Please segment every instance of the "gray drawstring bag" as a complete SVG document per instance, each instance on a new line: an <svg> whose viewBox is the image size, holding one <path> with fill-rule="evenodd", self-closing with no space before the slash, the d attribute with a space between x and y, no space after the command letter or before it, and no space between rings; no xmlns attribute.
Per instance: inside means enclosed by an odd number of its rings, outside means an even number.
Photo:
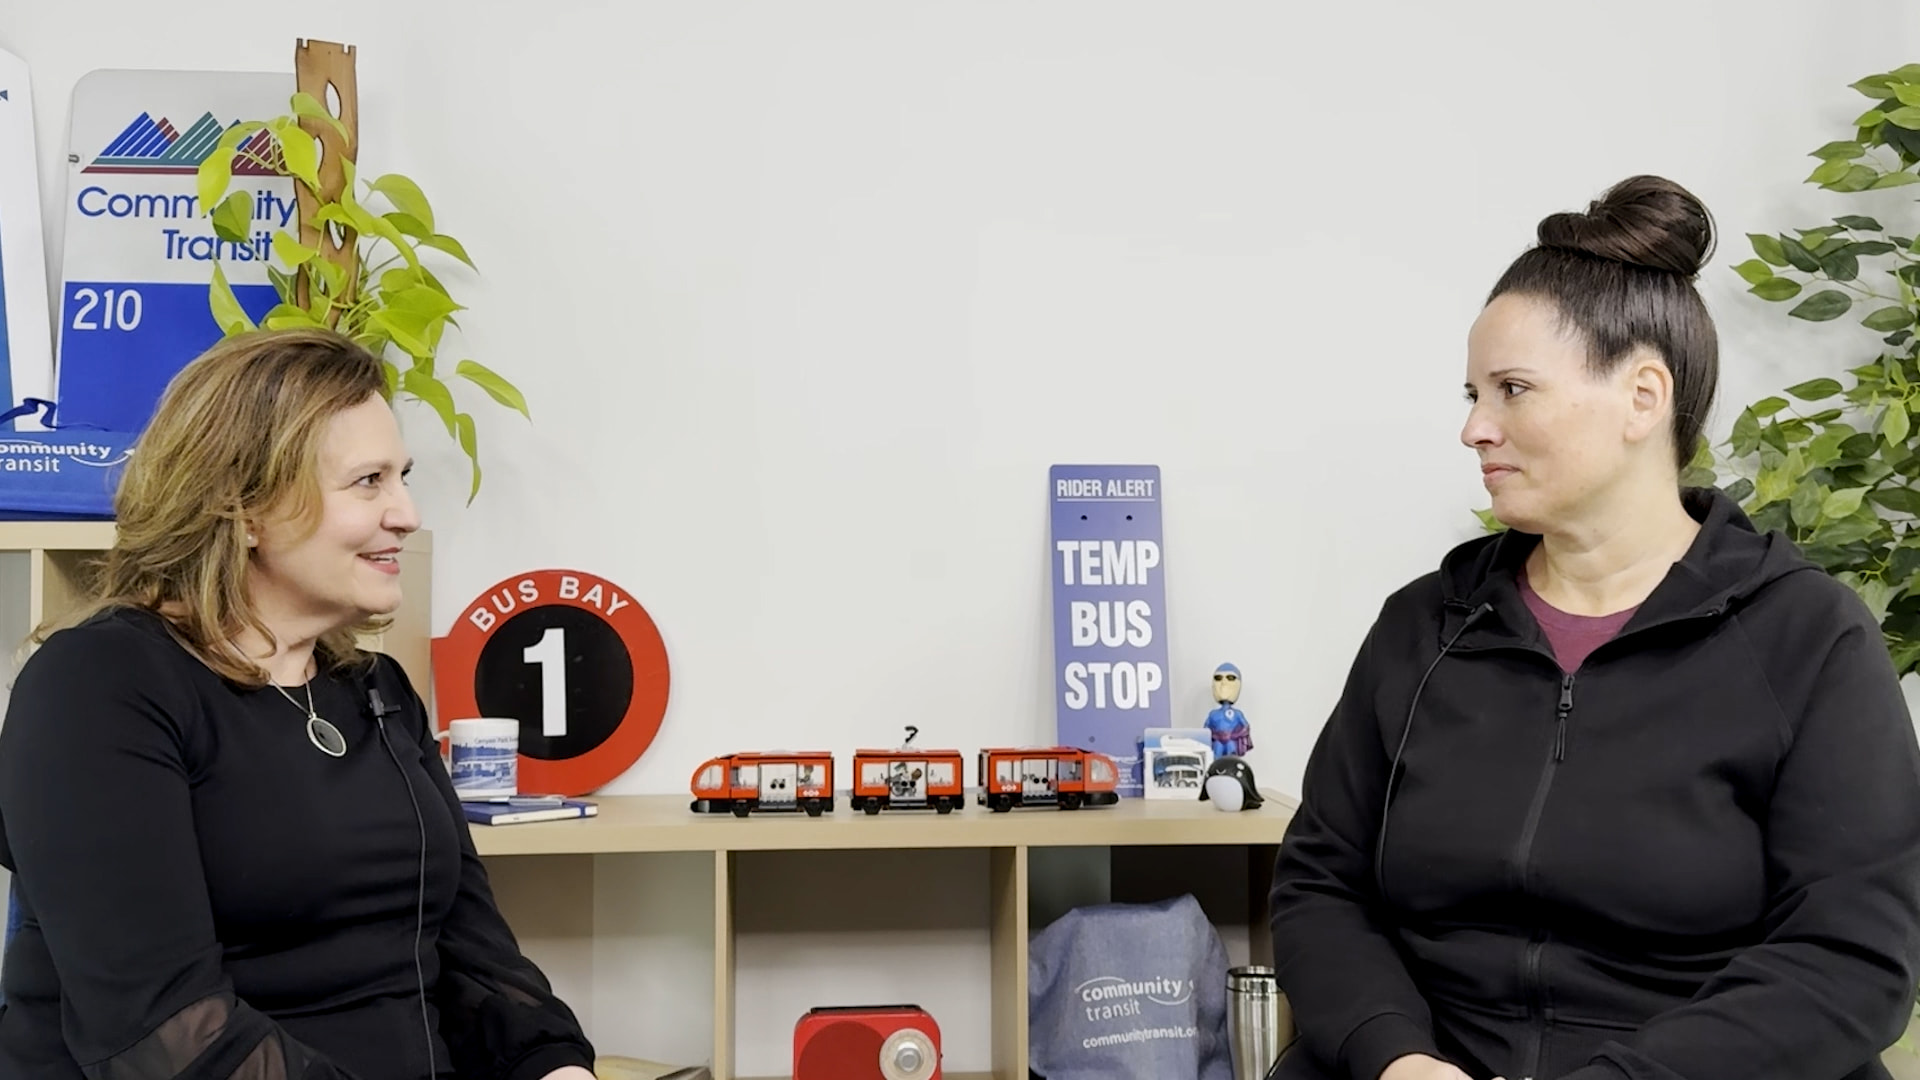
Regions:
<svg viewBox="0 0 1920 1080"><path fill-rule="evenodd" d="M1029 973L1030 1070L1045 1080L1233 1080L1226 1016L1226 952L1217 932L1191 894L1155 904L1105 904L1074 909L1039 933L1030 944Z"/></svg>

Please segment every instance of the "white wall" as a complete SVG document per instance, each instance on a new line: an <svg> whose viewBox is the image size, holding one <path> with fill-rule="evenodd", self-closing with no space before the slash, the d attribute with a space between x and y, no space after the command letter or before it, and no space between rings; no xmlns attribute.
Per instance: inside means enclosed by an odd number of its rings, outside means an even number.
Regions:
<svg viewBox="0 0 1920 1080"><path fill-rule="evenodd" d="M429 417L409 416L425 513L436 532L435 631L444 633L468 597L520 570L565 564L609 576L635 594L664 629L674 666L674 699L658 742L609 792L680 792L694 763L730 748L807 743L843 753L919 724L922 742L972 746L1051 734L1044 476L1056 461L1154 462L1164 468L1172 687L1180 715L1205 716L1207 673L1224 658L1243 667L1262 783L1290 789L1379 599L1471 533L1481 496L1471 455L1457 444L1464 334L1486 290L1544 213L1582 205L1613 179L1652 170L1689 184L1716 212L1727 240L1702 285L1725 335L1723 431L1738 404L1842 361L1837 328L1800 326L1748 295L1727 266L1748 257L1742 233L1808 225L1863 204L1800 185L1816 148L1864 107L1848 81L1913 59L1920 15L1898 0L1558 4L970 3L542 3L342 0L310 12L229 0L0 1L0 43L33 64L50 244L62 237L66 95L87 69L121 66L287 69L296 34L358 44L363 174L399 170L418 179L486 273L448 276L467 303L470 353L525 388L536 422L480 412L486 488L468 509L461 463ZM776 1072L787 1016L744 1017L747 1059Z"/></svg>

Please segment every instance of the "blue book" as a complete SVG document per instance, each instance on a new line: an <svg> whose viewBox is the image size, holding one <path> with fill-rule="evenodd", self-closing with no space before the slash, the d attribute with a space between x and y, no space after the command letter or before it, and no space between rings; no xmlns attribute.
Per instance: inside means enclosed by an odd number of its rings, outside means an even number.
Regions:
<svg viewBox="0 0 1920 1080"><path fill-rule="evenodd" d="M469 801L462 804L466 818L470 823L486 825L501 825L591 817L598 814L597 804L590 800L578 799L544 799L536 797L516 797L506 801Z"/></svg>

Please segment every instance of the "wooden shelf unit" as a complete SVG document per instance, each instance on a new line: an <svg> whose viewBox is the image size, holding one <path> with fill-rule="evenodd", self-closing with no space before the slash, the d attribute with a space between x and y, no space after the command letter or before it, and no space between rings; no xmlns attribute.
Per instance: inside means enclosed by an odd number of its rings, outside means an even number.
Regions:
<svg viewBox="0 0 1920 1080"><path fill-rule="evenodd" d="M1222 814L1211 803L1128 799L1115 806L1067 811L1032 808L997 815L976 804L970 791L968 805L946 816L922 811L893 811L874 816L851 812L837 795L835 812L812 819L801 814L745 818L693 813L686 795L599 796L600 814L592 819L473 828L476 846L489 863L504 913L515 927L547 942L593 933L593 916L581 914L579 896L591 897L592 862L598 855L704 853L712 860L713 1043L710 1066L715 1080L735 1080L738 907L751 859L791 860L791 853L871 853L882 859L904 860L910 851L984 851L984 873L973 885L985 892L988 915L991 1073L952 1072L956 1080L1024 1080L1028 1075L1028 944L1038 926L1030 925L1030 859L1051 849L1105 848L1116 854L1145 849L1208 850L1243 868L1245 914L1252 956L1271 954L1265 913L1272 863L1296 803L1276 792L1262 792L1267 802L1258 810ZM1179 880L1175 879L1152 895L1125 896L1129 900L1162 899L1199 885ZM592 945L574 940L571 954L592 953Z"/></svg>
<svg viewBox="0 0 1920 1080"><path fill-rule="evenodd" d="M83 593L91 564L112 546L117 531L113 521L0 521L0 553L24 553L29 561L25 630L30 631L47 618L68 611ZM363 638L364 647L389 654L402 665L423 700L430 700L431 596L432 536L423 529L409 536L400 558L405 599L385 632Z"/></svg>

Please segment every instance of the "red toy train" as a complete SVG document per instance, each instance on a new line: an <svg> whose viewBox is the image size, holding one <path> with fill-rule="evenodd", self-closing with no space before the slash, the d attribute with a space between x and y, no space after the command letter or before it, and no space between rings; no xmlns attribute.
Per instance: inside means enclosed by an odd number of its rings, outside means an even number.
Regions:
<svg viewBox="0 0 1920 1080"><path fill-rule="evenodd" d="M691 781L694 813L803 812L814 817L834 811L834 760L830 752L742 752L707 760L695 771ZM1000 813L1019 807L1050 806L1066 810L1117 804L1117 766L1107 755L1078 748L1059 746L1035 748L988 748L978 751L978 803ZM903 746L892 750L862 749L854 754L849 807L874 816L887 809L931 809L943 815L965 805L964 759L959 750L927 750ZM917 731L909 726L908 743Z"/></svg>

